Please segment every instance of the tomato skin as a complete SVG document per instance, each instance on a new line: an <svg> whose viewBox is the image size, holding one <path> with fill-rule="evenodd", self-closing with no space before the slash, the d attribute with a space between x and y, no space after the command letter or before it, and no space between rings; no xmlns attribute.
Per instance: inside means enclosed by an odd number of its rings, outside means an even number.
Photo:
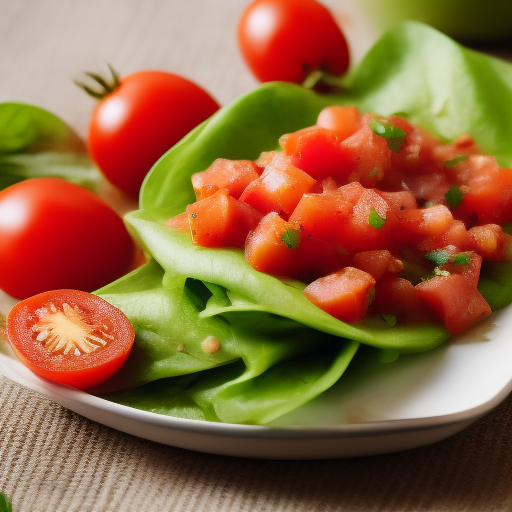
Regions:
<svg viewBox="0 0 512 512"><path fill-rule="evenodd" d="M18 183L0 191L0 289L20 300L44 291L61 288L73 288L86 291L91 291L101 287L126 273L133 259L135 247L120 217L101 199L86 189L57 178L36 178Z"/></svg>
<svg viewBox="0 0 512 512"><path fill-rule="evenodd" d="M301 84L312 70L321 70L335 76L341 76L349 67L349 52L346 39L328 9L315 0L255 0L245 10L240 20L238 28L238 40L242 55L253 74L262 82L278 80Z"/></svg>
<svg viewBox="0 0 512 512"><path fill-rule="evenodd" d="M122 312L100 297L82 291L65 289L42 293L20 302L8 314L6 331L10 345L22 363L39 376L83 390L92 388L105 381L118 371L128 357L134 343L135 333L133 327L128 319ZM64 302L72 308L78 307L83 319L91 326L98 326L106 332L106 344L88 353L82 352L79 356L74 353L65 354L61 351L52 351L41 341L36 338L37 334L33 329L40 320L41 311L45 308L49 310L52 305L62 314Z"/></svg>
<svg viewBox="0 0 512 512"><path fill-rule="evenodd" d="M146 175L156 161L191 130L218 110L219 105L207 92L192 82L174 74L158 71L141 71L122 78L120 87L116 88L99 101L92 114L87 143L89 153L108 180L133 198L137 199L140 187Z"/></svg>

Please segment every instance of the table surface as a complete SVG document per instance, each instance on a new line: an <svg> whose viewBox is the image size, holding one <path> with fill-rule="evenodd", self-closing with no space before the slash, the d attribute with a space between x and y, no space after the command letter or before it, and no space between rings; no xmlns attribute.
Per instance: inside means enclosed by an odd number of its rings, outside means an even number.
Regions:
<svg viewBox="0 0 512 512"><path fill-rule="evenodd" d="M127 435L85 419L0 375L0 491L11 497L14 512L162 511L327 511L331 510L372 511L499 511L512 509L512 397L463 432L435 445L400 453L355 459L320 461L271 461L242 459L209 455L164 446ZM32 103L56 113L84 137L94 100L87 98L72 81L83 77L84 70L105 71L107 61L123 74L143 69L161 69L181 74L203 86L223 105L259 85L244 66L236 46L235 26L247 0L144 0L90 0L81 3L62 0L0 0L0 100ZM347 33L354 61L358 61L379 35L354 0L327 1Z"/></svg>

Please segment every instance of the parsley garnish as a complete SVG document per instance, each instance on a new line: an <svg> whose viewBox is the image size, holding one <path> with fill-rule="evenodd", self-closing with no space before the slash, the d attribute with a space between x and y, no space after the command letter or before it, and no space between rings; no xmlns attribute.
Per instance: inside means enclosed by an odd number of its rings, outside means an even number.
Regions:
<svg viewBox="0 0 512 512"><path fill-rule="evenodd" d="M290 249L295 249L299 246L300 242L300 236L298 232L294 229L293 228L289 228L283 233L281 237L281 241Z"/></svg>
<svg viewBox="0 0 512 512"><path fill-rule="evenodd" d="M449 167L447 168L452 168L459 163L468 159L469 157L466 155L459 155L449 160L444 162L444 166Z"/></svg>
<svg viewBox="0 0 512 512"><path fill-rule="evenodd" d="M433 263L437 266L441 266L447 263L452 255L448 251L441 249L435 250L425 254L425 258Z"/></svg>
<svg viewBox="0 0 512 512"><path fill-rule="evenodd" d="M400 150L405 140L406 134L403 130L392 124L385 121L381 121L376 119L377 118L372 118L370 125L371 130L377 135L386 139L388 147L391 151L398 153Z"/></svg>
<svg viewBox="0 0 512 512"><path fill-rule="evenodd" d="M452 210L456 209L462 203L463 199L463 194L458 186L453 185L445 194L445 197L449 207Z"/></svg>
<svg viewBox="0 0 512 512"><path fill-rule="evenodd" d="M458 265L465 266L469 265L470 261L470 257L469 253L465 252L467 253L460 253L454 256L452 260L454 264Z"/></svg>
<svg viewBox="0 0 512 512"><path fill-rule="evenodd" d="M377 211L373 208L371 208L369 215L368 223L373 227L377 229L380 229L384 224L386 219L380 216Z"/></svg>

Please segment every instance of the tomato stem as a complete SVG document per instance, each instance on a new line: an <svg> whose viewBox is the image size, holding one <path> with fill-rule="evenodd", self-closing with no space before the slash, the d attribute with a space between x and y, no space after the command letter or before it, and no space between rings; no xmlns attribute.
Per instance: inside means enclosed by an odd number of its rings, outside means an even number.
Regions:
<svg viewBox="0 0 512 512"><path fill-rule="evenodd" d="M315 69L310 72L302 83L302 87L309 89L314 89L320 91L330 90L333 88L340 88L340 77L332 75L321 69Z"/></svg>
<svg viewBox="0 0 512 512"><path fill-rule="evenodd" d="M121 85L119 77L117 73L109 63L107 63L111 76L109 81L108 81L100 75L92 72L85 72L85 74L95 82L102 89L98 90L93 88L84 83L75 80L75 84L82 88L86 93L95 98L101 100L116 89Z"/></svg>

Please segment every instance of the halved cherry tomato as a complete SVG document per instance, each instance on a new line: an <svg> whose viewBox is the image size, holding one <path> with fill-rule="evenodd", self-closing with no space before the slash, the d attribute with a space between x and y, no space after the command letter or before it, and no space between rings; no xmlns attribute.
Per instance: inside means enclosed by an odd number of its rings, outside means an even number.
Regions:
<svg viewBox="0 0 512 512"><path fill-rule="evenodd" d="M262 82L277 80L302 83L312 71L322 71L338 77L347 71L349 63L349 54L346 39L328 9L315 0L255 0L246 9L241 18L238 29L238 41L244 59L255 76Z"/></svg>
<svg viewBox="0 0 512 512"><path fill-rule="evenodd" d="M15 353L22 363L39 376L80 389L89 389L105 381L118 371L128 357L134 342L135 333L130 321L122 312L100 297L81 291L64 289L52 291L36 295L21 302L14 306L8 315L6 331L9 343Z"/></svg>

